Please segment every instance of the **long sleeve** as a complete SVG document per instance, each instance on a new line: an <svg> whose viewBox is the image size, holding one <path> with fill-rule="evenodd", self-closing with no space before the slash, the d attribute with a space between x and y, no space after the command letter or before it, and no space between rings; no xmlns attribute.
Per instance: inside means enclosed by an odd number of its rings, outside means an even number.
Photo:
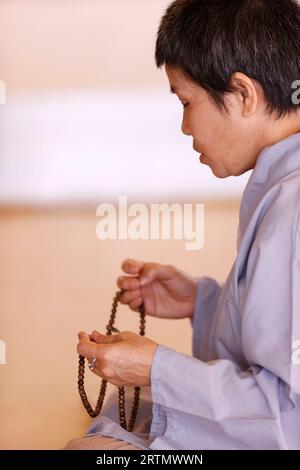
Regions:
<svg viewBox="0 0 300 470"><path fill-rule="evenodd" d="M193 356L203 360L207 360L206 354L208 350L207 342L209 337L214 316L222 289L222 287L215 279L208 277L200 277L198 278L196 299L194 313L192 321L193 335L192 343L193 349Z"/></svg>
<svg viewBox="0 0 300 470"><path fill-rule="evenodd" d="M241 339L248 368L242 370L234 361L220 358L209 363L177 352L160 345L155 354L152 369L152 397L154 402L166 408L169 421L178 421L178 426L184 426L185 441L196 447L194 434L197 434L201 448L250 449L286 449L287 445L282 427L281 412L288 412L300 406L299 393L299 368L291 364L292 338L300 337L299 324L296 319L300 311L300 269L299 234L286 230L275 230L260 234L251 250L239 305L241 321L240 326ZM214 314L215 302L212 297L215 285L210 282L206 289L204 281L199 287L199 297L205 291L208 296L202 310L200 297L195 319L195 328L200 317L207 315L207 329L210 324L210 317ZM222 337L216 327L216 342L222 344ZM208 330L198 337L203 339ZM206 328L206 319L201 327ZM217 297L219 289L215 286Z"/></svg>

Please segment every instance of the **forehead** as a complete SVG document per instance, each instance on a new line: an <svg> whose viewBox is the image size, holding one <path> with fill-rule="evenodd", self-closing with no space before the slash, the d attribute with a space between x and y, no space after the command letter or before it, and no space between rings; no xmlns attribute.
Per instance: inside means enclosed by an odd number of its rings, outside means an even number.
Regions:
<svg viewBox="0 0 300 470"><path fill-rule="evenodd" d="M165 70L169 80L170 87L170 91L177 94L188 93L190 94L200 88L182 72L179 68L173 67L169 65L165 65Z"/></svg>

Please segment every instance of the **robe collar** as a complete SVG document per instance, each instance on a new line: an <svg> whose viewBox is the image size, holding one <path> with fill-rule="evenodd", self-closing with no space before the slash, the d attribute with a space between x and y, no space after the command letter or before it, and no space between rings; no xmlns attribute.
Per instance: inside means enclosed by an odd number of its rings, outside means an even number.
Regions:
<svg viewBox="0 0 300 470"><path fill-rule="evenodd" d="M239 221L238 247L240 241L244 234L248 224L259 203L272 187L279 183L283 179L295 171L300 170L300 131L270 146L264 148L260 153L257 159L255 167L249 179L244 191L240 207Z"/></svg>

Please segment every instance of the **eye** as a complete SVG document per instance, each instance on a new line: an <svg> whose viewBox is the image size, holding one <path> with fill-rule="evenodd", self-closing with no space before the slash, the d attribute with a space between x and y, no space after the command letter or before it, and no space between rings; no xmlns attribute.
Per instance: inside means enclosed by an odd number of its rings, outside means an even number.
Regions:
<svg viewBox="0 0 300 470"><path fill-rule="evenodd" d="M190 103L182 103L183 108L186 108L189 104Z"/></svg>

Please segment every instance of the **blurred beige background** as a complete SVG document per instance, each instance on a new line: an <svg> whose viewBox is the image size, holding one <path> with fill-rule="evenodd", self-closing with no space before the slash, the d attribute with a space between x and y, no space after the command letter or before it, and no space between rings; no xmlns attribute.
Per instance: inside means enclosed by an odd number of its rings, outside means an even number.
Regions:
<svg viewBox="0 0 300 470"><path fill-rule="evenodd" d="M76 335L79 330L104 329L109 315L121 263L127 257L176 265L196 276L208 275L224 281L231 267L235 254L239 201L246 180L217 181L208 169L200 166L188 140L180 135L180 106L171 99L163 72L156 69L154 63L154 42L160 17L169 2L153 0L1 0L0 7L0 78L5 82L7 93L6 105L0 107L0 340L5 341L7 350L7 365L0 365L0 449L59 449L70 439L83 434L89 422L76 389L77 374ZM102 202L109 202L126 193L133 202L205 203L205 243L202 251L185 251L185 241L168 240L150 241L114 240L100 241L96 236L96 207ZM191 354L191 329L188 321L169 321L150 318L147 323L148 336L179 351ZM137 330L136 315L122 306L119 325L123 329ZM87 372L87 388L92 401L98 394L98 379Z"/></svg>
<svg viewBox="0 0 300 470"><path fill-rule="evenodd" d="M0 61L1 79L8 83L8 91L45 89L79 87L150 87L162 85L165 81L163 75L157 72L153 64L156 27L164 10L170 2L165 0L2 0L0 4Z"/></svg>
<svg viewBox="0 0 300 470"><path fill-rule="evenodd" d="M1 419L0 448L51 449L61 448L65 441L82 434L89 421L76 390L77 371L76 334L82 329L89 331L95 328L103 331L109 317L113 296L116 290L116 278L121 272L120 267L122 260L128 257L164 263L171 263L195 275L210 275L224 280L234 258L237 215L237 204L211 204L206 205L205 248L200 252L185 252L183 241L98 241L95 232L97 219L92 211L22 211L2 210L0 220L1 243L0 248L0 284L1 338L5 339L7 347L7 366L0 366L1 379L0 408ZM162 320L149 318L147 322L147 335L156 341L186 353L191 353L191 330L189 321ZM138 323L135 313L123 306L119 309L120 329L137 331ZM95 402L98 389L98 380L86 371L89 396Z"/></svg>

